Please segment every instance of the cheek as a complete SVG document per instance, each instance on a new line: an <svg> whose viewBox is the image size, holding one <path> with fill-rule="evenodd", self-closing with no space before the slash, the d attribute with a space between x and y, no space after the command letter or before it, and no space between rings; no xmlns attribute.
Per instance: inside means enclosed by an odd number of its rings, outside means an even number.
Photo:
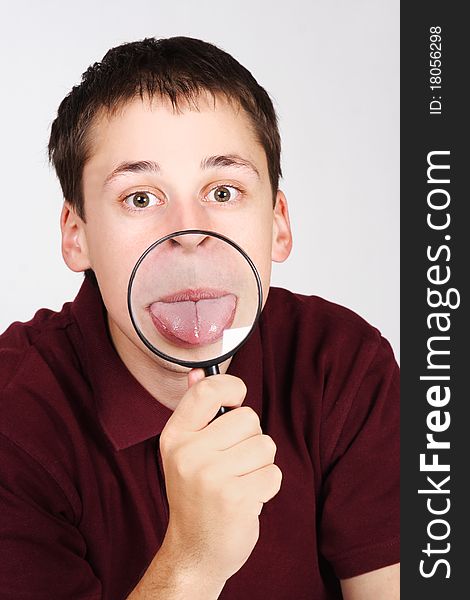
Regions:
<svg viewBox="0 0 470 600"><path fill-rule="evenodd" d="M267 295L270 283L272 263L271 259L272 241L272 226L266 226L264 227L256 227L252 229L244 235L244 239L240 241L240 246L244 248L248 255L254 263L260 276L263 292L264 301Z"/></svg>
<svg viewBox="0 0 470 600"><path fill-rule="evenodd" d="M263 305L266 300L269 289L271 278L272 261L271 260L271 244L266 249L266 253L260 258L259 263L259 271L262 284L263 294Z"/></svg>
<svg viewBox="0 0 470 600"><path fill-rule="evenodd" d="M105 254L102 254L94 266L94 269L105 306L113 320L122 324L128 319L127 312L127 289L129 277L129 270L128 265L123 265L119 259L117 254Z"/></svg>
<svg viewBox="0 0 470 600"><path fill-rule="evenodd" d="M127 289L129 278L135 263L139 257L135 241L131 246L129 240L108 228L104 228L99 232L97 227L95 231L89 231L88 244L91 267L95 273L106 308L113 320L122 324L128 320L127 309Z"/></svg>
<svg viewBox="0 0 470 600"><path fill-rule="evenodd" d="M87 237L91 266L102 279L120 282L124 279L128 279L135 263L151 241L149 235L135 227L130 226L127 221L116 219L112 214L105 218L107 214L95 216L98 218L90 218L87 230Z"/></svg>

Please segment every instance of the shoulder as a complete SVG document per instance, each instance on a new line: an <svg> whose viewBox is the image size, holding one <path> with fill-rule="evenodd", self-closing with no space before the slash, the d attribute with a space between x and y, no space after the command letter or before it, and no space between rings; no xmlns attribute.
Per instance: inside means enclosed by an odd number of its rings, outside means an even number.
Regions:
<svg viewBox="0 0 470 600"><path fill-rule="evenodd" d="M260 326L265 366L274 382L273 389L282 390L282 397L291 397L291 404L301 400L309 415L303 417L319 423L332 424L335 431L327 436L336 440L352 407L363 412L354 419L356 423L361 421L374 402L379 388L398 396L398 367L391 347L380 331L350 309L344 307L316 296L307 296L272 287ZM315 411L320 411L321 415L314 416Z"/></svg>
<svg viewBox="0 0 470 600"><path fill-rule="evenodd" d="M79 399L86 387L81 371L77 350L77 334L76 327L68 302L59 313L43 308L27 323L13 323L0 337L0 434L32 459L49 470L59 470L59 455L65 463L69 457L72 461L70 441L79 429L79 422L84 409L79 404ZM55 476L60 477L60 473L56 472Z"/></svg>
<svg viewBox="0 0 470 600"><path fill-rule="evenodd" d="M71 303L66 303L60 312L53 311L49 309L40 309L29 322L16 322L10 325L4 333L0 335L0 391L3 391L10 386L14 386L20 380L25 369L39 369L46 364L40 359L54 354L61 355L67 348L67 329L74 324L70 309Z"/></svg>
<svg viewBox="0 0 470 600"><path fill-rule="evenodd" d="M360 347L367 348L372 354L383 341L380 331L356 313L348 308L314 295L307 295L296 293L280 288L271 287L265 309L264 322L269 329L271 336L278 342L300 344L306 353L310 347L312 352L333 354L356 350Z"/></svg>

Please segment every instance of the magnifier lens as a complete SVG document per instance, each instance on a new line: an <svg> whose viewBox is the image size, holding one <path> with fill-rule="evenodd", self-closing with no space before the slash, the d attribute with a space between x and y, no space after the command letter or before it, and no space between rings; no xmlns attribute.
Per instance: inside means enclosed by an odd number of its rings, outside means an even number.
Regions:
<svg viewBox="0 0 470 600"><path fill-rule="evenodd" d="M231 356L250 334L257 320L261 307L261 286L258 273L249 257L231 240L213 232L189 230L175 233L156 242L142 255L133 271L129 284L128 302L130 314L135 328L142 341L156 354L172 362L189 367L204 367L217 364Z"/></svg>

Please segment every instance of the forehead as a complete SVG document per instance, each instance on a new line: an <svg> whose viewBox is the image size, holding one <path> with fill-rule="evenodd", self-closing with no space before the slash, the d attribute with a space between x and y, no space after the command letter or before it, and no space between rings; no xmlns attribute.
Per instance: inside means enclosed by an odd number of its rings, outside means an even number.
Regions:
<svg viewBox="0 0 470 600"><path fill-rule="evenodd" d="M109 165L125 160L148 160L156 157L161 162L175 160L199 160L206 155L219 154L238 154L257 164L260 170L267 169L266 156L263 148L257 139L252 122L247 114L238 104L223 97L201 93L193 104L184 99L180 100L175 108L168 99L157 96L151 99L138 97L119 106L110 111L103 111L96 117L90 132L88 159L87 163Z"/></svg>

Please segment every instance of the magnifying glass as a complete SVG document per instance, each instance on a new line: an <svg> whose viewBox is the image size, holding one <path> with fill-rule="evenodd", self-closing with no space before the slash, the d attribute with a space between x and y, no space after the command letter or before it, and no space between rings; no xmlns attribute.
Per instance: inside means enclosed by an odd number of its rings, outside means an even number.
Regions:
<svg viewBox="0 0 470 600"><path fill-rule="evenodd" d="M243 249L232 240L216 232L192 229L172 233L154 242L139 258L130 276L127 295L128 309L133 326L141 341L152 353L169 362L191 368L203 368L206 376L219 374L219 364L234 355L252 334L262 309L262 288L259 274L253 262ZM226 410L223 406L217 415L223 414Z"/></svg>

